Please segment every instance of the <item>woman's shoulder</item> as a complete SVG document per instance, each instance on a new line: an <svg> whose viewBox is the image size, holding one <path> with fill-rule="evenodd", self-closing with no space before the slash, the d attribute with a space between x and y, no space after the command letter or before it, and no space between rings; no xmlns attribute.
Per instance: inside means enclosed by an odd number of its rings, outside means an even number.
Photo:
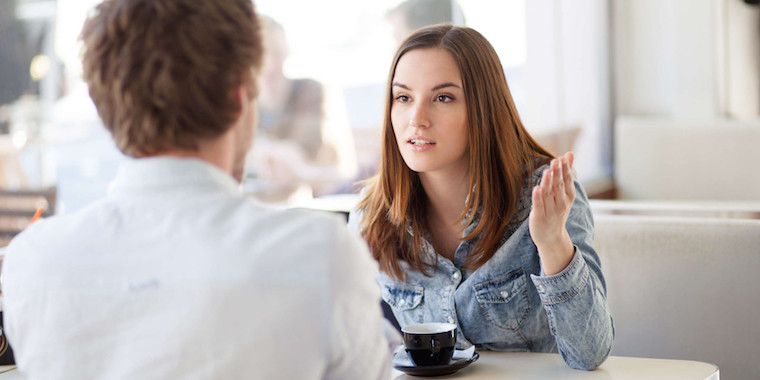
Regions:
<svg viewBox="0 0 760 380"><path fill-rule="evenodd" d="M542 157L538 157L533 160L533 169L528 175L525 182L526 182L525 186L531 189L539 184L543 174L543 172L549 168L551 159Z"/></svg>

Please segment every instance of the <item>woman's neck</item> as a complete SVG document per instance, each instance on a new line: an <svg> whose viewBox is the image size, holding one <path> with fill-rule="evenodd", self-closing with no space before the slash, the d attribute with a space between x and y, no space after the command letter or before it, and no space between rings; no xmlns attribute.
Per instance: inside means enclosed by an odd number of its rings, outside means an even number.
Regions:
<svg viewBox="0 0 760 380"><path fill-rule="evenodd" d="M428 218L433 218L448 225L455 225L462 214L469 191L469 176L465 173L458 175L443 175L436 173L420 173L420 180L428 201Z"/></svg>
<svg viewBox="0 0 760 380"><path fill-rule="evenodd" d="M426 214L427 227L431 242L439 255L453 261L463 233L464 227L458 223L463 211L469 190L469 180L467 175L449 176L436 175L439 173L420 173L420 179L428 201Z"/></svg>

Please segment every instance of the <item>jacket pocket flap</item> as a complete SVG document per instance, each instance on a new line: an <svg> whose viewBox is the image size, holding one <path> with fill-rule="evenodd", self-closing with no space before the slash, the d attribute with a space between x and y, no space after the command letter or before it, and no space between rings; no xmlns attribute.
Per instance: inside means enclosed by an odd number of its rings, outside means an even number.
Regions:
<svg viewBox="0 0 760 380"><path fill-rule="evenodd" d="M396 283L388 283L382 285L382 297L384 301L394 308L400 310L407 310L415 308L421 303L425 289L422 286L416 285Z"/></svg>
<svg viewBox="0 0 760 380"><path fill-rule="evenodd" d="M525 289L526 283L524 274L524 270L521 268L504 275L473 285L473 289L476 295L478 302L489 303L504 303L508 302L518 294Z"/></svg>

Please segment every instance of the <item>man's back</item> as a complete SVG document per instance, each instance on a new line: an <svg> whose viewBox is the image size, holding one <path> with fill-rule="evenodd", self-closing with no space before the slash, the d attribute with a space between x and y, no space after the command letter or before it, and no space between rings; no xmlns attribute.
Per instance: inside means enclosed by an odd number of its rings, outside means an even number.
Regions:
<svg viewBox="0 0 760 380"><path fill-rule="evenodd" d="M20 369L34 378L203 378L273 378L294 379L387 377L390 356L382 331L372 262L364 246L344 229L340 220L312 212L268 210L240 196L231 177L200 160L153 158L128 162L120 172L111 197L77 213L40 222L11 243L3 270L6 329Z"/></svg>

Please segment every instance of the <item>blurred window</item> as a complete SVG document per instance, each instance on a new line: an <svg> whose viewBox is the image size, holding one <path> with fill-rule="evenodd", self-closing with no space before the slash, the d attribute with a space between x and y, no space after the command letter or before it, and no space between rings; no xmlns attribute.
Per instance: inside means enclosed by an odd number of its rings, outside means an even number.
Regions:
<svg viewBox="0 0 760 380"><path fill-rule="evenodd" d="M342 110L356 153L357 174L340 191L355 191L350 182L373 174L379 158L380 130L383 115L385 83L391 61L399 40L408 30L399 29L399 23L406 22L409 28L449 18L452 23L471 26L485 35L495 47L502 61L514 99L528 130L559 153L571 148L577 152L577 168L582 181L607 176L611 173L608 45L606 41L608 21L606 3L587 0L569 2L513 0L410 0L431 7L432 11L406 11L413 20L399 20L398 15L406 2L399 0L356 1L352 0L255 0L257 11L278 21L286 31L288 54L282 70L288 78L309 78L323 84L328 94ZM15 178L0 178L0 186L23 186L38 187L56 185L59 191L59 212L74 210L104 195L119 163L123 158L99 123L95 110L81 81L77 36L87 13L98 0L1 0L0 5L0 82L0 122L0 147L13 147L0 152L0 166L21 169L0 171L4 173L23 173Z"/></svg>

